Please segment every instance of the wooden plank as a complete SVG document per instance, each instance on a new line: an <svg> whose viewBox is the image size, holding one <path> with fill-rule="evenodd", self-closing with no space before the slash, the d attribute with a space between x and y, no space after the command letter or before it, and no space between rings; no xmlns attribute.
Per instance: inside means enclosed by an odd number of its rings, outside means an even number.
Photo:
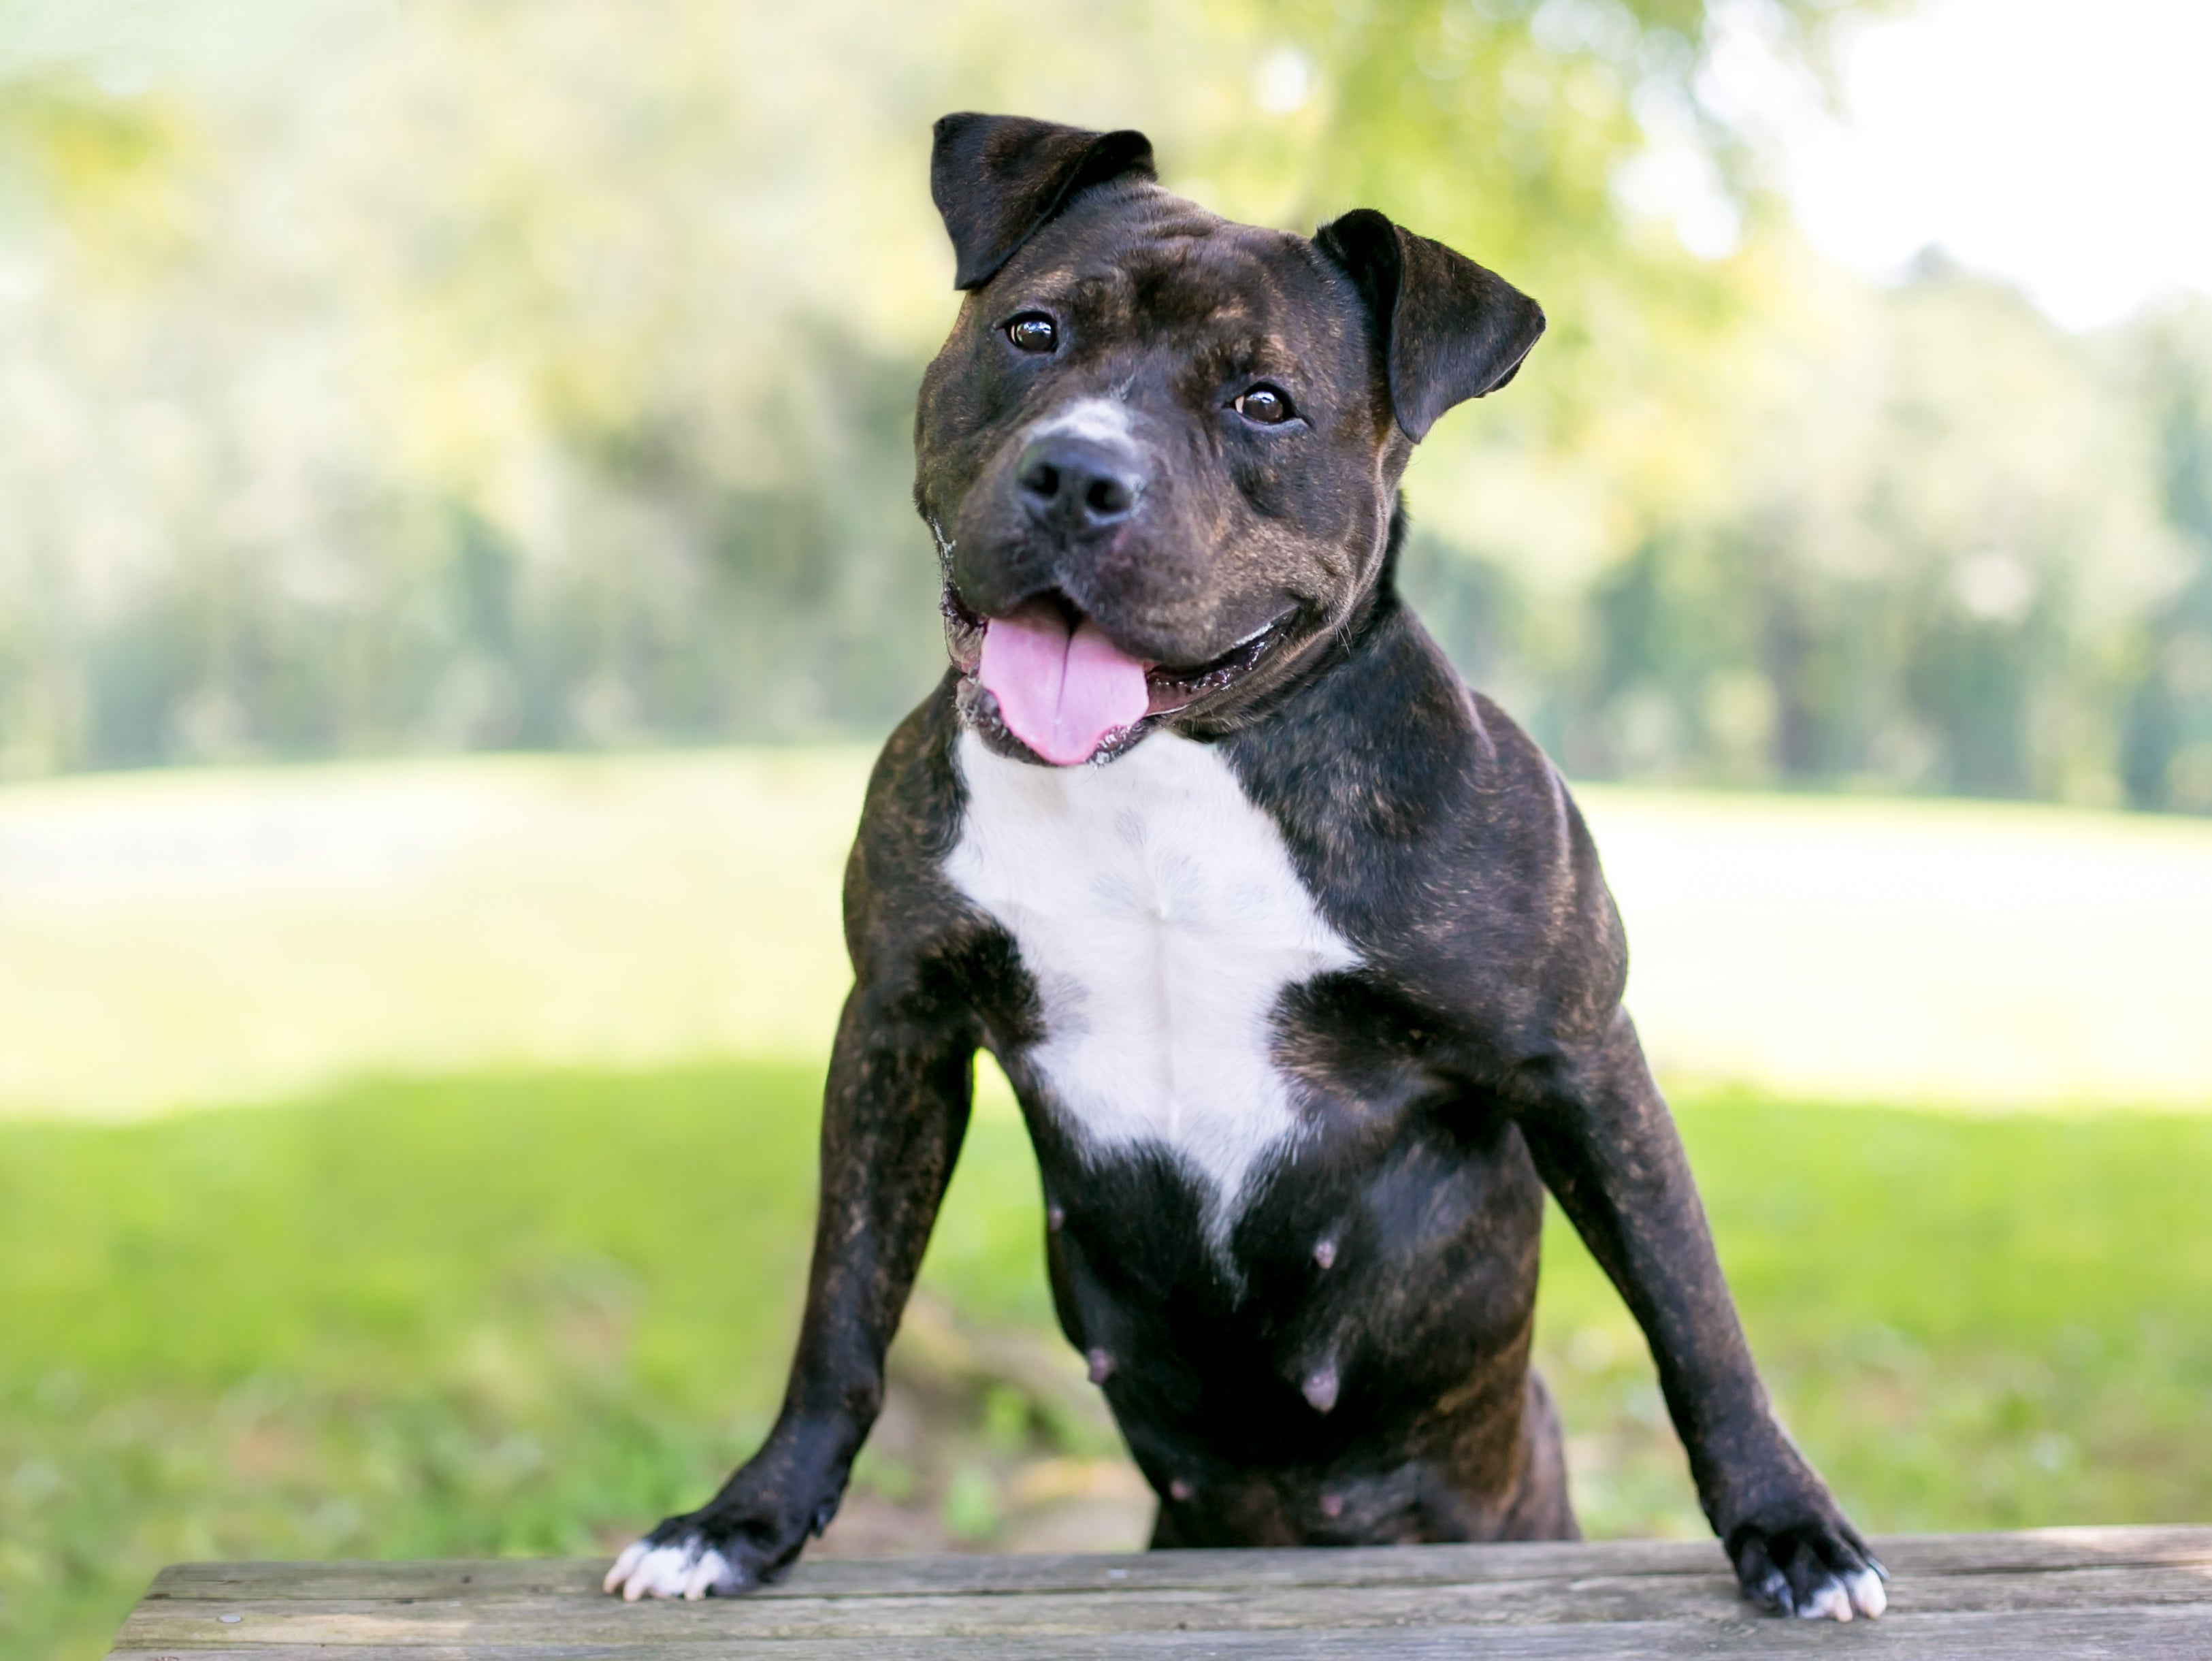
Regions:
<svg viewBox="0 0 2212 1661"><path fill-rule="evenodd" d="M1856 1654L2051 1658L2103 1655L2212 1657L2212 1529L2054 1530L2026 1535L1899 1537L1875 1542L1893 1569L1890 1614L1880 1623L1793 1623L1750 1610L1710 1543L1621 1542L1021 1558L950 1558L804 1565L782 1585L744 1599L624 1604L599 1592L599 1562L517 1562L184 1565L164 1571L118 1635L116 1657L270 1661L401 1655L411 1661L623 1661L744 1653L790 1661L989 1661L997 1657L1122 1655L1328 1658L1356 1654L1565 1657L1811 1654L1848 1642Z"/></svg>
<svg viewBox="0 0 2212 1661"><path fill-rule="evenodd" d="M1591 1623L1659 1620L1691 1623L1763 1619L1747 1609L1729 1577L1596 1577L1425 1586L1194 1589L1151 1591L718 1601L704 1604L515 1598L292 1601L142 1604L125 1624L120 1643L154 1651L274 1643L379 1644L406 1648L481 1638L510 1643L685 1646L733 1640L1076 1634L1178 1630L1236 1631ZM1903 1615L2212 1605L2212 1579L2192 1568L2130 1568L1948 1576L1899 1585L1893 1609Z"/></svg>
<svg viewBox="0 0 2212 1661"><path fill-rule="evenodd" d="M1711 1575L1722 1561L1717 1543L1625 1542L1592 1545L1429 1546L1306 1550L1202 1550L1036 1556L941 1555L895 1559L801 1561L784 1581L748 1595L752 1597L894 1596L938 1592L975 1596L1091 1590L1451 1583L1587 1573ZM171 1597L402 1595L451 1596L459 1584L526 1586L536 1594L597 1594L607 1565L601 1561L549 1563L185 1564L161 1571L154 1592Z"/></svg>
<svg viewBox="0 0 2212 1661"><path fill-rule="evenodd" d="M947 1555L878 1561L802 1561L783 1583L749 1594L750 1599L820 1596L987 1595L1087 1590L1219 1586L1427 1585L1563 1576L1682 1575L1704 1578L1723 1571L1719 1547L1712 1542L1604 1542L1029 1556ZM186 1564L162 1570L149 1597L158 1599L210 1597L447 1597L469 1587L548 1596L598 1597L604 1561L393 1562ZM1959 1573L2020 1573L2103 1566L2212 1566L2212 1527L2132 1527L2035 1530L2019 1533L1884 1536L1875 1548L1900 1579Z"/></svg>
<svg viewBox="0 0 2212 1661"><path fill-rule="evenodd" d="M1996 1614L1902 1615L1849 1624L1771 1620L1692 1623L1647 1621L1545 1626L1439 1627L1377 1636L1373 1631L1120 1633L1101 1636L920 1637L872 1641L863 1650L845 1640L799 1640L773 1646L774 1661L1192 1661L1203 1656L1229 1661L1369 1661L1379 1656L1421 1661L1603 1661L1631 1657L1659 1660L1840 1655L1960 1661L2198 1661L2212 1653L2212 1607L2194 1605L2169 1609ZM406 1661L641 1661L668 1656L698 1661L700 1650L644 1644L510 1645L495 1641L410 1649ZM368 1661L391 1652L373 1646L304 1645L197 1650L193 1661ZM161 1661L166 1651L118 1650L111 1661ZM720 1652L734 1656L763 1653L753 1645L732 1640Z"/></svg>

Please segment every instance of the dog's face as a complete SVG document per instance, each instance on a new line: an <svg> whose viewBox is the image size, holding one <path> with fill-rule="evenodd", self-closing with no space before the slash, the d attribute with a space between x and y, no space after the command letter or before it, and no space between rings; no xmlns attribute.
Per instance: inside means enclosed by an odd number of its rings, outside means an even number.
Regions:
<svg viewBox="0 0 2212 1661"><path fill-rule="evenodd" d="M946 625L967 717L994 747L1060 765L1111 757L1163 721L1219 729L1295 676L1373 588L1385 552L1398 479L1413 443L1443 409L1508 380L1543 325L1540 311L1488 272L1367 212L1347 216L1312 239L1224 221L1152 183L1148 145L1135 133L1100 135L1009 118L962 116L939 122L932 181L969 291L949 339L925 376L916 422L917 504L936 535L945 569Z"/></svg>
<svg viewBox="0 0 2212 1661"><path fill-rule="evenodd" d="M949 545L951 618L963 670L980 667L986 619L1019 618L1027 606L1057 611L1038 625L1087 619L1121 653L1144 665L1144 716L1248 699L1342 617L1370 575L1385 532L1400 451L1354 287L1305 238L1226 222L1152 186L1134 183L1096 187L1033 235L991 281L972 295L924 383L917 431L920 500Z"/></svg>

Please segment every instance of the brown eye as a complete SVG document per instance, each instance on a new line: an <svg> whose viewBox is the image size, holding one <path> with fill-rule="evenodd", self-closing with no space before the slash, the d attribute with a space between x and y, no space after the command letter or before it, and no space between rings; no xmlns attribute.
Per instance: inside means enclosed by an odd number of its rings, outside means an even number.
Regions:
<svg viewBox="0 0 2212 1661"><path fill-rule="evenodd" d="M1018 350L1026 353L1042 354L1053 352L1058 345L1058 329L1052 319L1042 313L1032 313L1018 315L1005 326L1005 332L1011 343Z"/></svg>
<svg viewBox="0 0 2212 1661"><path fill-rule="evenodd" d="M1233 407L1247 420L1261 425L1279 424L1291 418L1293 412L1287 395L1278 387L1263 383L1249 389L1235 399Z"/></svg>

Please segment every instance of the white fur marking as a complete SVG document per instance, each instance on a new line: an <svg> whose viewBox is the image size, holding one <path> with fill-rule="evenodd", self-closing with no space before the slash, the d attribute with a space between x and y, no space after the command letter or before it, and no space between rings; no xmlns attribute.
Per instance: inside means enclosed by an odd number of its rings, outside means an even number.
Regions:
<svg viewBox="0 0 2212 1661"><path fill-rule="evenodd" d="M706 1548L695 1534L658 1547L641 1539L624 1549L603 1580L604 1590L611 1594L618 1591L626 1601L635 1602L645 1597L698 1600L716 1591L735 1591L737 1583L726 1560L720 1551Z"/></svg>
<svg viewBox="0 0 2212 1661"><path fill-rule="evenodd" d="M734 1589L732 1575L727 1561L720 1551L709 1548L702 1553L686 1580L683 1595L687 1601L699 1601L716 1591Z"/></svg>
<svg viewBox="0 0 2212 1661"><path fill-rule="evenodd" d="M1826 1579L1817 1584L1807 1602L1797 1608L1796 1614L1802 1619L1826 1619L1847 1622L1853 1618L1851 1603L1843 1585L1833 1579Z"/></svg>
<svg viewBox="0 0 2212 1661"><path fill-rule="evenodd" d="M957 748L969 803L946 872L962 891L1009 930L1042 1000L1044 1036L1029 1055L1058 1107L1093 1148L1168 1147L1211 1186L1206 1220L1218 1242L1236 1214L1252 1168L1298 1128L1285 1082L1271 1061L1271 1014L1285 988L1356 964L1357 955L1315 910L1273 821L1250 802L1216 748L1158 732L1107 764L1052 769L999 757L969 732Z"/></svg>
<svg viewBox="0 0 2212 1661"><path fill-rule="evenodd" d="M1845 1583L1851 1603L1860 1614L1870 1618L1879 1618L1886 1611L1886 1592L1880 1576L1869 1569L1855 1572L1845 1577Z"/></svg>
<svg viewBox="0 0 2212 1661"><path fill-rule="evenodd" d="M1031 428L1028 435L1031 439L1063 435L1103 443L1127 441L1132 434L1132 423L1127 405L1116 400L1093 397L1076 400Z"/></svg>
<svg viewBox="0 0 2212 1661"><path fill-rule="evenodd" d="M624 1548L603 1579L603 1591L611 1594L623 1588L635 1568L651 1548L644 1540L638 1540Z"/></svg>

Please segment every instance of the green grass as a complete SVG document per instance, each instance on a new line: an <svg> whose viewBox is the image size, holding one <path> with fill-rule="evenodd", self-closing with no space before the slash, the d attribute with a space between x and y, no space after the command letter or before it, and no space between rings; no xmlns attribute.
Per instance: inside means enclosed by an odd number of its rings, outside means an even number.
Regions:
<svg viewBox="0 0 2212 1661"><path fill-rule="evenodd" d="M1889 1531L2212 1519L2212 1121L2150 1113L1989 1117L1769 1103L1725 1094L1678 1099L1677 1113L1747 1329L1786 1421L1865 1525ZM1607 1533L1675 1532L1690 1514L1672 1436L1649 1429L1662 1416L1635 1329L1554 1214L1539 1343L1581 1451L1578 1498L1587 1522Z"/></svg>
<svg viewBox="0 0 2212 1661"><path fill-rule="evenodd" d="M635 1072L735 1058L811 1063L825 1053L848 975L839 924L839 882L871 758L859 747L600 757L511 756L72 778L0 787L0 1116L129 1118L174 1109L301 1100L353 1078L571 1068ZM1633 946L1629 1001L1662 1076L1741 1083L1789 1099L1988 1106L2212 1106L2212 1022L2203 1019L2203 942L2212 934L2212 822L2005 804L1769 796L1608 788L1582 790Z"/></svg>
<svg viewBox="0 0 2212 1661"><path fill-rule="evenodd" d="M155 1566L190 1557L599 1551L702 1494L762 1432L781 1385L809 1238L817 1072L844 984L836 888L868 759L856 749L514 757L62 780L0 792L0 1653L94 1657ZM1790 1422L1866 1524L1885 1530L2212 1518L2212 1116L2130 1113L2128 1103L2212 1106L2212 1026L2202 1019L2202 943L2212 928L2212 824L2019 807L1610 791L1584 792L1637 950L1630 1000L1662 1073L1756 1085L1682 1095L1680 1116L1753 1341ZM1015 1542L1048 1491L1123 1507L1097 1537L1134 1538L1079 1366L1053 1367L1034 1171L998 1083L986 1097L924 1280L930 1297L895 1357L893 1421L855 1473L864 1506L934 1527L891 1537ZM1593 1533L1696 1533L1701 1527L1634 1328L1555 1218L1543 1294L1539 1356L1568 1419L1577 1506ZM1851 1103L2098 1104L2086 1116L1952 1116Z"/></svg>
<svg viewBox="0 0 2212 1661"><path fill-rule="evenodd" d="M811 1206L816 1076L804 1068L735 1065L635 1074L523 1074L362 1086L281 1109L219 1110L129 1126L0 1124L0 1646L10 1656L94 1657L155 1567L180 1557L594 1552L703 1491L758 1435L777 1396L796 1311ZM1883 1530L2212 1518L2212 1226L2204 1214L2212 1120L2175 1116L1971 1118L1712 1097L1683 1102L1680 1114L1750 1330L1791 1424L1865 1525ZM1579 1248L1555 1226L1546 1271L1540 1352L1568 1418L1580 1507L1593 1531L1693 1531L1698 1524L1634 1331ZM1035 1177L1018 1124L993 1094L980 1116L924 1280L969 1321L1037 1329L1047 1323Z"/></svg>

